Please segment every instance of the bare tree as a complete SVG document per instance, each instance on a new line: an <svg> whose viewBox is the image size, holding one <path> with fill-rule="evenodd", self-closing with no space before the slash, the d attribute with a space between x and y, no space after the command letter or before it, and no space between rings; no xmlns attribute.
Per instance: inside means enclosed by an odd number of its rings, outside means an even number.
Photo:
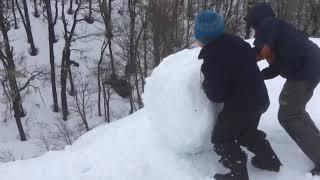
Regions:
<svg viewBox="0 0 320 180"><path fill-rule="evenodd" d="M50 56L49 54L51 73L50 72L52 90L53 106L53 110L54 112L58 112L59 111L58 104L58 100L56 86L56 76L55 69L54 50L55 35L54 30L54 23L52 17L51 4L50 0L44 0L46 10L47 14L48 25L49 43L49 48Z"/></svg>
<svg viewBox="0 0 320 180"><path fill-rule="evenodd" d="M62 55L61 72L61 99L62 107L63 119L67 121L68 112L67 97L66 93L67 87L66 89L68 73L69 75L70 82L71 88L71 95L74 95L75 93L72 77L71 68L70 70L71 60L70 61L71 54L71 46L73 41L74 43L74 36L76 28L77 23L84 20L85 19L78 19L78 15L80 10L82 6L82 1L80 0L76 10L75 11L73 15L73 20L70 31L69 29L68 31L68 22L66 19L64 9L65 11L65 0L63 0L62 3L62 19L64 30L64 38L65 44Z"/></svg>
<svg viewBox="0 0 320 180"><path fill-rule="evenodd" d="M80 73L77 77L76 94L75 92L74 101L74 108L76 112L80 117L84 124L87 131L91 130L90 129L87 119L87 112L90 107L89 102L91 94L89 87L89 82L88 78L84 79Z"/></svg>
<svg viewBox="0 0 320 180"><path fill-rule="evenodd" d="M86 22L90 24L93 24L94 23L94 19L92 15L92 0L88 0L88 4L89 8L88 6L89 12L88 14L85 18Z"/></svg>
<svg viewBox="0 0 320 180"><path fill-rule="evenodd" d="M72 144L76 138L74 136L75 133L68 124L68 122L60 120L59 120L53 125L55 125L59 133L58 133L56 138L61 140L61 141L67 145L72 145Z"/></svg>
<svg viewBox="0 0 320 180"><path fill-rule="evenodd" d="M102 44L100 56L97 69L98 73L97 71L97 76L98 92L98 115L100 116L102 115L101 110L101 93L102 87L101 88L102 81L101 83L102 71L102 67L101 67L102 65L103 57L106 50L107 46L106 40L104 40L103 44Z"/></svg>
<svg viewBox="0 0 320 180"><path fill-rule="evenodd" d="M101 115L101 93L102 87L101 89L102 70L102 66L101 68L103 57L104 55L107 47L109 47L109 53L111 68L111 72L110 79L112 79L112 81L116 81L117 77L115 68L113 52L112 47L112 40L113 36L112 31L112 1L110 0L99 0L99 3L100 11L103 21L103 23L105 27L105 34L104 38L105 38L101 48L100 58L98 64L98 72L97 76L98 84L98 113L100 117Z"/></svg>
<svg viewBox="0 0 320 180"><path fill-rule="evenodd" d="M250 13L256 2L254 1L256 0L248 0L247 5L247 15ZM245 38L248 39L250 38L251 28L249 24L246 24L246 31Z"/></svg>
<svg viewBox="0 0 320 180"><path fill-rule="evenodd" d="M11 0L11 5L12 11L14 18L14 28L17 29L19 28L16 15L15 8L15 0Z"/></svg>
<svg viewBox="0 0 320 180"><path fill-rule="evenodd" d="M19 132L21 141L27 141L26 136L21 122L21 118L23 110L21 104L21 98L19 89L17 84L16 75L15 71L16 73L15 65L13 57L13 49L10 45L8 34L8 28L7 24L8 20L5 18L4 11L4 6L2 2L0 2L0 29L2 33L3 39L4 49L4 53L3 51L3 47L1 47L0 54L0 59L4 68L5 68L6 76L9 82L10 92L9 92L14 112L14 115Z"/></svg>
<svg viewBox="0 0 320 180"><path fill-rule="evenodd" d="M69 5L68 14L73 14L73 0L69 0L70 4ZM64 3L64 2L63 1L63 3Z"/></svg>
<svg viewBox="0 0 320 180"><path fill-rule="evenodd" d="M38 9L38 5L37 0L33 0L34 4L34 15L36 18L40 17L40 15Z"/></svg>
<svg viewBox="0 0 320 180"><path fill-rule="evenodd" d="M107 83L103 83L103 91L104 107L104 114L105 120L108 124L109 123L111 122L110 111L110 99L111 95L110 90L111 92L111 88Z"/></svg>
<svg viewBox="0 0 320 180"><path fill-rule="evenodd" d="M29 16L28 7L26 0L22 0L23 4L24 11L24 15L20 7L18 0L16 0L16 4L20 14L24 27L26 31L28 42L30 45L30 55L35 56L38 54L37 49L36 49L33 37L31 25Z"/></svg>

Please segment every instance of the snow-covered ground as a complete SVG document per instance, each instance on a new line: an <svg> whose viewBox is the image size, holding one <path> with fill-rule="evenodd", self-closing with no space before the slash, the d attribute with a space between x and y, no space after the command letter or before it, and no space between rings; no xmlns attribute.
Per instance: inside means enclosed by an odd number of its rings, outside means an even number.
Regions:
<svg viewBox="0 0 320 180"><path fill-rule="evenodd" d="M145 108L121 120L96 128L79 138L72 146L68 146L62 151L52 151L40 157L28 160L11 162L0 165L0 180L44 180L106 180L203 180L211 179L214 173L227 171L217 163L218 157L213 151L209 140L210 132L215 120L215 116L220 106L211 104L206 98L201 88L201 77L200 68L202 61L197 59L199 48L184 50L165 59L154 71L151 77L147 79L147 83L144 96ZM279 173L272 173L253 168L248 162L250 180L320 180L320 177L313 177L307 172L312 168L312 164L280 126L277 120L278 97L284 81L281 77L266 82L271 100L271 105L268 111L263 116L259 127L267 132L268 138L284 165ZM314 96L308 106L308 110L318 126L320 124L320 113L319 108L320 95L318 87ZM267 66L263 62L260 67Z"/></svg>
<svg viewBox="0 0 320 180"><path fill-rule="evenodd" d="M63 149L65 145L69 144L75 140L85 132L80 116L73 107L74 101L74 97L68 96L68 100L70 113L69 119L66 123L62 120L61 111L58 113L52 113L52 94L49 74L40 80L31 81L32 86L22 92L24 109L28 114L22 121L28 141L22 143L19 139L19 135L16 124L13 117L13 112L9 112L3 102L0 103L0 163L9 161L25 159L38 156L43 154L49 150L56 150ZM95 76L100 53L100 48L104 38L98 34L103 34L104 30L103 25L97 22L91 25L83 21L77 25L76 34L79 36L88 36L85 38L78 40L76 44L72 44L72 49L76 49L80 51L72 51L71 59L76 61L80 64L79 68L72 67L72 69L76 84L80 84L78 80L81 78L90 84L88 88L91 95L88 105L87 113L88 121L90 128L95 127L105 122L103 117L98 117L97 106L97 81ZM27 43L26 34L21 21L18 29L11 28L9 35L17 69L23 72L28 77L22 77L20 75L18 80L21 86L26 82L26 78L30 77L33 70L45 70L49 72L49 56L48 33L47 21L43 16L36 18L30 13L33 13L32 1L28 1L31 21L35 44L39 52L38 56L30 56L28 52L29 50L29 44ZM59 105L61 109L60 86L60 66L62 54L62 50L64 46L62 21L59 16L55 29L56 37L59 41L54 44L56 71L56 80ZM110 100L111 106L111 120L119 119L129 114L129 104L127 99L124 99L116 95L112 95ZM65 14L71 25L72 20L72 16ZM1 85L0 90L1 95L0 100L4 97ZM65 133L69 133L69 137L64 136ZM39 9L41 15L43 9ZM78 18L82 18L81 14ZM61 16L61 11L58 15ZM2 68L0 63L0 70Z"/></svg>

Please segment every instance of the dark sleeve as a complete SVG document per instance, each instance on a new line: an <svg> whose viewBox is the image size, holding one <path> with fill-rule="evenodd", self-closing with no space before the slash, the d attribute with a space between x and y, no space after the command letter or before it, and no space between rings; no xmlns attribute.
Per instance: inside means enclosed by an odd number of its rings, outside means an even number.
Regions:
<svg viewBox="0 0 320 180"><path fill-rule="evenodd" d="M268 66L270 67L264 69L261 71L263 75L264 80L267 80L272 79L276 77L280 74L278 69L273 65Z"/></svg>
<svg viewBox="0 0 320 180"><path fill-rule="evenodd" d="M204 76L204 80L202 84L205 93L210 101L217 103L218 103L224 102L225 97L225 78L223 70L221 64L206 63L205 59L204 62L201 67L201 70Z"/></svg>
<svg viewBox="0 0 320 180"><path fill-rule="evenodd" d="M262 48L266 45L272 49L274 49L277 36L277 28L278 30L277 24L276 22L272 20L269 20L265 22L262 22L260 26L256 29L255 39L254 44L256 53L259 53Z"/></svg>

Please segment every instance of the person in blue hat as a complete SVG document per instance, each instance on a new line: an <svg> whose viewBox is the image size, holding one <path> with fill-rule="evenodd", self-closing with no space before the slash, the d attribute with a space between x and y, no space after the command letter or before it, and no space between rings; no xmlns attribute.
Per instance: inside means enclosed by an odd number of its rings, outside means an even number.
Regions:
<svg viewBox="0 0 320 180"><path fill-rule="evenodd" d="M196 18L194 29L194 35L202 49L199 55L199 59L203 59L201 70L204 76L204 80L202 85L205 93L210 100L215 103L223 103L224 105L213 130L211 140L214 145L214 149L217 154L221 156L220 162L225 167L232 171L226 174L215 174L215 180L248 180L247 161L247 156L240 146L245 146L247 149L255 154L251 161L254 166L266 170L279 172L281 163L268 141L264 132L257 129L261 115L266 111L270 103L266 87L261 73L256 63L256 55L249 44L240 38L236 36L224 33L224 24L223 17L216 12L207 10L200 12Z"/></svg>
<svg viewBox="0 0 320 180"><path fill-rule="evenodd" d="M255 31L255 39L254 43L258 61L266 58L270 66L262 71L265 80L271 79L280 75L286 80L279 98L280 105L278 115L279 122L301 149L316 166L310 172L314 175L320 175L320 132L315 124L306 110L306 106L312 97L315 89L319 83L320 79L320 48L299 30L292 25L276 17L271 6L267 3L258 3L245 18L249 26L253 27Z"/></svg>

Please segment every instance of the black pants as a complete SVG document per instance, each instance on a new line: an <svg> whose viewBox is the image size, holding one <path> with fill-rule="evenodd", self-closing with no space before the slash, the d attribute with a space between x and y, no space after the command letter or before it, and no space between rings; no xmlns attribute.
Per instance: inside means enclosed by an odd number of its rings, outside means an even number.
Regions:
<svg viewBox="0 0 320 180"><path fill-rule="evenodd" d="M221 156L220 162L227 168L233 164L240 161L240 162L245 161L246 165L246 159L245 154L242 150L240 146L245 146L250 151L256 154L257 152L262 151L266 143L266 135L264 132L257 129L261 115L261 112L257 111L238 111L228 110L228 108L224 108L218 117L218 120L215 126L213 131L211 140L214 145L216 153Z"/></svg>
<svg viewBox="0 0 320 180"><path fill-rule="evenodd" d="M312 97L314 90L320 81L287 81L284 86L279 99L280 105L278 117L280 123L287 132L291 137L298 145L302 150L315 164L320 165L320 134L318 129L305 109L308 102Z"/></svg>

